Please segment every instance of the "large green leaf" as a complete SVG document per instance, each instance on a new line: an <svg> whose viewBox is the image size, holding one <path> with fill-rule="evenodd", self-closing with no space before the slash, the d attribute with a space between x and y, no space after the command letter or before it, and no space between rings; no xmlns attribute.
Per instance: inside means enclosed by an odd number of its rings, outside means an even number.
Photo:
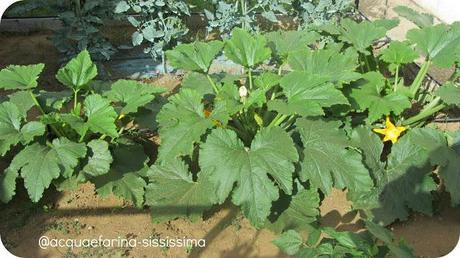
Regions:
<svg viewBox="0 0 460 258"><path fill-rule="evenodd" d="M382 226L372 222L373 221L365 221L366 228L370 233L378 239L382 241L389 249L392 254L396 257L406 258L410 258L415 257L412 252L412 251L408 246L404 244L404 241L398 241L400 242L395 241L393 233L387 229Z"/></svg>
<svg viewBox="0 0 460 258"><path fill-rule="evenodd" d="M397 92L393 92L389 94L383 94L386 80L379 72L370 72L363 75L363 80L359 81L352 89L350 96L357 106L360 111L364 111L368 110L368 121L371 123L376 121L387 115L393 114L398 115L411 106L410 100L405 96Z"/></svg>
<svg viewBox="0 0 460 258"><path fill-rule="evenodd" d="M179 45L175 48L166 52L167 57L173 67L190 71L197 71L207 73L212 62L222 49L224 44L220 41L201 42L197 41L189 44L183 44Z"/></svg>
<svg viewBox="0 0 460 258"><path fill-rule="evenodd" d="M257 35L253 36L248 32L239 28L233 30L231 39L226 41L224 50L225 54L228 58L236 63L241 65L245 67L253 67L258 64L270 58L271 54L270 48L266 47L266 41L265 37L261 35Z"/></svg>
<svg viewBox="0 0 460 258"><path fill-rule="evenodd" d="M313 51L309 50L298 51L290 54L288 60L288 62L292 69L299 71L303 71L309 75L322 77L340 87L344 83L350 82L360 78L360 74L355 71L358 66L358 56L356 52L351 49L348 49L343 52L339 52L340 50L332 48L322 49Z"/></svg>
<svg viewBox="0 0 460 258"><path fill-rule="evenodd" d="M36 65L21 66L13 65L8 67L4 69L0 70L0 89L11 90L20 89L22 90L34 88L38 85L37 81L39 76L42 72L45 66L44 64L38 64Z"/></svg>
<svg viewBox="0 0 460 258"><path fill-rule="evenodd" d="M213 86L212 85L205 74L197 72L191 72L187 74L186 74L181 83L181 87L183 88L187 88L195 90L203 96L209 94L214 94Z"/></svg>
<svg viewBox="0 0 460 258"><path fill-rule="evenodd" d="M25 119L27 118L27 114L30 109L35 106L35 104L33 100L30 92L26 91L18 91L8 96L9 100L9 102L13 103L18 109L22 117Z"/></svg>
<svg viewBox="0 0 460 258"><path fill-rule="evenodd" d="M436 185L430 175L432 171L432 167L430 163L430 152L426 146L438 141L439 137L428 129L413 129L399 140L392 148L386 167L379 167L386 165L375 162L380 159L383 148L380 153L376 150L368 152L370 143L364 140L358 141L357 138L368 139L372 139L372 142L377 142L377 136L369 129L366 130L362 129L355 131L353 137L355 141L363 151L366 163L375 176L376 186L372 191L361 192L357 191L350 196L354 202L355 208L358 208L370 211L375 221L380 222L386 225L398 219L403 220L407 218L409 214L409 209L427 214L432 214L432 197L430 192L436 189ZM373 146L370 148L377 148Z"/></svg>
<svg viewBox="0 0 460 258"><path fill-rule="evenodd" d="M161 140L159 151L158 159L162 161L173 159L180 156L189 155L192 153L194 143L199 142L201 137L207 130L215 125L213 121L216 121L221 115L226 113L226 110L221 110L217 109L213 111L209 117L205 117L204 106L202 103L202 95L195 91L190 89L184 89L179 93L174 95L169 99L169 103L164 105L157 117L160 128L159 132Z"/></svg>
<svg viewBox="0 0 460 258"><path fill-rule="evenodd" d="M202 215L203 211L210 208L215 202L215 197L211 194L214 190L212 185L203 173L200 173L196 182L192 178L187 165L176 159L160 165L155 165L151 167L150 175L151 183L147 186L146 193L146 205L151 205L152 217L155 222L161 222L171 220L180 217L188 217L194 220Z"/></svg>
<svg viewBox="0 0 460 258"><path fill-rule="evenodd" d="M460 106L460 87L457 85L453 83L449 82L447 82L436 90L434 94L442 99L442 101L449 105L455 105Z"/></svg>
<svg viewBox="0 0 460 258"><path fill-rule="evenodd" d="M105 134L112 137L117 137L118 135L117 129L115 123L116 118L117 120L117 113L111 105L109 101L101 96L96 94L94 94L87 97L84 102L84 108L85 114L87 118L86 125L92 132L98 133Z"/></svg>
<svg viewBox="0 0 460 258"><path fill-rule="evenodd" d="M389 44L389 46L381 52L381 56L382 60L389 64L390 64L390 68L393 72L396 67L401 65L411 63L420 56L415 51L415 50L406 43L402 42L394 41Z"/></svg>
<svg viewBox="0 0 460 258"><path fill-rule="evenodd" d="M340 33L340 39L351 44L358 52L365 54L370 54L368 48L377 40L384 37L386 34L387 30L381 23L365 21L358 23L350 19L345 19L341 22Z"/></svg>
<svg viewBox="0 0 460 258"><path fill-rule="evenodd" d="M86 153L86 149L85 144L74 143L64 138L56 139L48 146L41 145L37 143L28 146L15 156L7 170L11 170L11 173L21 171L21 175L24 179L24 183L30 197L33 202L38 202L42 197L44 190L48 188L53 179L55 179L61 176L68 177L72 175L74 168L79 164L79 159L85 157Z"/></svg>
<svg viewBox="0 0 460 258"><path fill-rule="evenodd" d="M231 200L237 205L241 205L243 212L255 227L263 226L270 211L271 203L279 198L279 186L286 194L291 194L293 186L294 162L298 160L298 154L293 142L289 135L279 127L261 129L254 139L250 148L246 148L233 131L224 129L216 129L209 135L200 152L199 163L202 170L209 175L209 179L215 186L215 194L220 204L226 199L236 184ZM268 175L273 178L273 182Z"/></svg>
<svg viewBox="0 0 460 258"><path fill-rule="evenodd" d="M274 223L270 224L269 228L275 232L279 233L289 229L300 230L311 229L313 223L317 221L319 214L320 197L317 189L306 189L299 185L299 187L302 187L295 195L293 195L288 208L281 213ZM280 201L288 201L286 200L280 199Z"/></svg>
<svg viewBox="0 0 460 258"><path fill-rule="evenodd" d="M34 138L34 137L43 135L45 131L45 125L39 122L30 122L22 125L23 116L17 107L13 103L9 102L4 102L0 104L0 156L4 155L10 150L11 146L15 145L21 142L24 144L30 143Z"/></svg>
<svg viewBox="0 0 460 258"><path fill-rule="evenodd" d="M19 174L17 170L6 169L0 176L0 201L4 203L7 203L12 200L16 193L16 181Z"/></svg>
<svg viewBox="0 0 460 258"><path fill-rule="evenodd" d="M433 26L410 30L406 37L414 44L416 44L418 49L431 61L438 66L447 68L454 64L457 58L456 54L458 54L460 50L460 22L457 22L451 25L441 24Z"/></svg>
<svg viewBox="0 0 460 258"><path fill-rule="evenodd" d="M282 77L276 74L267 72L255 77L254 81L255 89L251 91L245 103L245 107L249 107L251 106L258 107L262 107L267 101L266 93L275 86L279 84Z"/></svg>
<svg viewBox="0 0 460 258"><path fill-rule="evenodd" d="M156 87L152 85L140 83L140 82L129 80L119 80L113 84L110 90L104 94L109 99L113 102L118 103L122 103L122 107L120 113L124 115L137 112L139 108L149 103L154 99L156 94L160 94L166 91L164 88Z"/></svg>
<svg viewBox="0 0 460 258"><path fill-rule="evenodd" d="M439 170L439 174L442 179L446 189L450 194L452 206L460 205L460 187L459 189L460 181L460 134L458 131L454 134L450 148L446 148L446 146L439 143L430 145L433 146L437 146L436 148L432 148L430 155L437 157L437 161L441 161L441 166Z"/></svg>
<svg viewBox="0 0 460 258"><path fill-rule="evenodd" d="M285 31L279 30L265 34L266 39L267 37L268 46L272 49L272 53L277 56L284 60L288 57L289 54L295 52L303 50L307 48L309 44L315 43L320 37L319 33L308 31Z"/></svg>
<svg viewBox="0 0 460 258"><path fill-rule="evenodd" d="M37 99L39 103L42 107L46 113L55 112L59 112L64 106L64 104L68 103L73 97L73 93L69 90L64 90L62 91L57 92L45 91L40 91L37 96Z"/></svg>
<svg viewBox="0 0 460 258"><path fill-rule="evenodd" d="M339 189L347 188L352 190L361 191L370 190L373 185L368 169L363 165L362 156L354 150L346 149L351 145L343 129L339 129L340 123L334 122L326 122L322 120L313 120L301 119L296 122L303 145L303 158L301 165L300 178L304 181L309 180L312 187L320 188L324 193L329 194L333 186Z"/></svg>
<svg viewBox="0 0 460 258"><path fill-rule="evenodd" d="M89 52L86 50L84 50L62 68L57 73L56 77L61 83L70 88L74 90L80 90L85 86L93 79L97 76L97 69L96 65L92 61Z"/></svg>
<svg viewBox="0 0 460 258"><path fill-rule="evenodd" d="M115 123L118 116L115 110L111 105L110 101L97 94L94 94L87 97L84 102L84 112L86 117L83 118L74 114L60 114L59 116L62 121L67 124L73 129L81 136L86 136L89 130L94 133L98 133L109 136L114 138L118 137L117 127Z"/></svg>
<svg viewBox="0 0 460 258"><path fill-rule="evenodd" d="M130 201L134 203L138 207L142 207L144 202L144 198L146 182L138 173L145 168L145 164L148 160L148 158L145 154L142 146L137 144L128 143L126 144L120 144L112 151L113 155L113 162L108 173L92 179L96 186L96 192L102 197L106 197L112 194Z"/></svg>
<svg viewBox="0 0 460 258"><path fill-rule="evenodd" d="M93 140L86 145L91 149L92 155L89 159L88 162L83 169L83 171L86 175L93 176L93 177L102 175L107 173L110 169L111 164L113 160L109 147L108 143L102 140Z"/></svg>
<svg viewBox="0 0 460 258"><path fill-rule="evenodd" d="M297 253L302 245L303 245L303 240L300 234L294 230L288 230L282 234L276 239L272 242L285 253L289 255L293 255Z"/></svg>
<svg viewBox="0 0 460 258"><path fill-rule="evenodd" d="M323 108L330 107L334 105L345 104L349 104L347 99L340 90L336 89L334 85L326 82L324 78L300 71L294 71L282 78L280 84L283 89L283 92L287 98L287 102L280 100L269 101L268 105L269 109L274 110L282 114L289 115L296 114L304 116L313 116L324 115Z"/></svg>
<svg viewBox="0 0 460 258"><path fill-rule="evenodd" d="M426 13L419 13L410 8L406 6L398 6L394 8L394 10L398 15L403 17L407 19L415 24L419 27L421 28L428 27L432 26L434 23L434 16L430 14Z"/></svg>

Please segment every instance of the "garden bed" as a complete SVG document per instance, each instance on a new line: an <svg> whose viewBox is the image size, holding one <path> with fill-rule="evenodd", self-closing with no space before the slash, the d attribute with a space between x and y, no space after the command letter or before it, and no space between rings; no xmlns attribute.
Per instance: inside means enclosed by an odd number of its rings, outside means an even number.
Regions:
<svg viewBox="0 0 460 258"><path fill-rule="evenodd" d="M48 33L12 34L0 38L0 65L47 63L37 87L36 79L43 66L13 67L2 70L2 115L18 122L2 125L18 138L2 139L4 158L0 162L3 202L0 213L8 222L0 226L0 233L6 246L22 257L90 257L94 256L149 257L287 257L273 245L272 241L286 253L293 254L302 246L302 252L323 252L330 243L337 244L337 252L376 254L377 250L407 254L411 252L398 238L404 238L417 256L437 257L449 252L458 241L460 208L449 208L460 203L455 165L460 163L456 144L460 138L460 123L449 123L431 119L459 103L450 94L458 94L456 77L435 90L425 91L423 80L430 64L458 65L459 61L430 53L421 66L411 77L404 70L420 56L414 46L423 46L426 30L423 26L411 34L412 45L395 41L378 55L374 55L374 42L383 37L392 21L358 23L347 19L338 28L321 31L331 39L341 43L321 43L317 32L284 32L255 36L242 29L235 29L230 40L183 44L166 54L170 65L180 72L164 75L158 74L158 64L129 51L96 68L88 51L83 51L65 66L47 38ZM206 239L206 248L82 248L75 250L64 248L40 249L37 240L43 236L68 239L102 238L153 239L169 237ZM38 90L58 91L69 89L60 105L55 92L48 97ZM304 48L291 52L288 36L304 43ZM33 159L41 156L51 164L48 170ZM294 239L298 242L296 250L284 245ZM309 234L307 243L294 229ZM436 33L452 33L451 27L446 26ZM54 187L68 190L57 194ZM98 70L101 81L93 81ZM138 81L118 80L126 76ZM28 135L30 126L38 127ZM346 234L350 241L340 241ZM42 105L37 99L46 96ZM374 222L387 226L388 231ZM376 107L370 98L381 105Z"/></svg>

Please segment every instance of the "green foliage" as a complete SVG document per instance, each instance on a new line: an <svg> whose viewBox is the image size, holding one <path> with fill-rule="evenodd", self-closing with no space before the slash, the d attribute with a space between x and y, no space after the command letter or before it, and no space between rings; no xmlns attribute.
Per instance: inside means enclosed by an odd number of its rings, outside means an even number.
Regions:
<svg viewBox="0 0 460 258"><path fill-rule="evenodd" d="M368 111L368 122L374 122L389 114L399 115L404 111L411 107L411 103L408 97L398 92L385 93L387 89L386 80L384 76L377 72L370 72L362 75L363 79L357 82L352 88L350 95L350 97L357 107L356 108L361 111Z"/></svg>
<svg viewBox="0 0 460 258"><path fill-rule="evenodd" d="M252 36L247 32L241 29L236 28L232 33L231 39L227 40L225 46L224 50L227 57L234 62L242 65L245 67L252 68L270 57L271 53L270 49L266 47L266 38L260 35Z"/></svg>
<svg viewBox="0 0 460 258"><path fill-rule="evenodd" d="M3 202L9 202L15 194L17 179L21 177L32 202L37 202L42 198L43 192L53 184L59 189L64 189L68 186L89 181L96 183L98 192L102 195L113 193L136 203L140 208L143 204L143 197L146 184L145 179L134 173L145 167L146 158L142 146L132 143L141 152L136 154L138 159L129 159L138 170L125 173L123 164L120 178L116 178L117 167L127 154L119 155L120 144L139 129L125 127L136 119L137 109L153 101L155 96L165 91L154 86L123 80L115 83L101 95L95 93L91 86L92 81L98 74L88 51L84 51L58 71L56 78L65 86L73 90L73 104L68 91L58 92L38 92L38 77L45 65L10 66L0 71L0 89L18 90L8 96L8 100L3 101L0 105L0 155L12 161L0 178L2 188L0 196ZM40 114L32 116L27 113L34 108ZM103 179L112 176L109 184L102 184Z"/></svg>
<svg viewBox="0 0 460 258"><path fill-rule="evenodd" d="M0 72L0 89L16 90L0 104L0 146L2 155L13 161L0 177L0 199L6 203L15 195L17 179L22 178L32 200L37 202L52 183L59 189L82 182L94 182L98 194L105 197L111 194L130 200L138 207L150 206L154 223L184 217L196 220L215 205L231 201L256 228L266 227L283 235L274 243L288 254L298 257L382 257L386 256L413 257L411 250L402 242L396 242L390 232L381 226L407 219L412 211L432 215L434 203L442 191L448 192L453 206L460 204L460 147L459 133L446 133L427 125L433 116L449 108L458 107L458 79L454 78L435 90L422 87L424 78L432 63L447 66L459 64L457 40L460 36L458 22L451 25L425 25L409 32L407 42L393 42L377 56L372 47L397 22L384 20L359 23L346 19L338 26L325 26L316 31L274 32L267 35L252 34L236 27L227 40L184 44L166 53L173 67L186 73L179 88L166 97L157 96L164 91L144 83L122 80L96 88L92 82L97 72L87 52L83 52L59 71L57 77L71 92L37 92L37 78L43 66L18 67L12 66ZM333 188L346 191L353 209L367 218L364 233L341 232L331 228L318 228L319 207L323 199L331 194ZM156 160L150 160L149 147L143 146L142 125L146 123L158 130L160 143ZM404 66L419 58L414 48L420 49L426 60L411 85L406 85L400 73ZM214 74L210 68L216 58L225 58L240 66L242 72ZM126 2L118 6L119 11L142 11L143 7ZM27 114L34 107L42 114L31 120ZM329 34L330 41L320 43L320 35ZM301 47L289 50L296 39ZM384 134L383 142L377 133ZM308 240L301 238L308 232Z"/></svg>
<svg viewBox="0 0 460 258"><path fill-rule="evenodd" d="M0 88L7 90L24 89L22 90L34 88L38 85L37 80L44 68L44 64L36 64L38 65L24 66L19 66L13 65L6 68L0 71Z"/></svg>
<svg viewBox="0 0 460 258"><path fill-rule="evenodd" d="M272 242L281 249L280 250L289 255L296 257L320 257L324 256L331 257L384 257L387 255L404 258L415 257L409 247L402 242L398 243L394 240L392 233L386 229L370 221L365 221L366 231L360 233L356 233L344 231L338 231L332 228L326 227L312 231L309 235L308 240L305 241L299 233L293 230L289 230L285 232L277 239ZM325 236L320 237L321 231Z"/></svg>
<svg viewBox="0 0 460 258"><path fill-rule="evenodd" d="M147 186L146 199L146 204L151 206L153 222L158 222L167 221L172 218L176 218L186 216L193 219L200 218L203 211L210 208L215 202L212 194L213 188L208 175L201 173L198 177L197 181L194 181L187 165L180 161L176 159L160 165L155 165L151 167L150 178L151 183Z"/></svg>
<svg viewBox="0 0 460 258"><path fill-rule="evenodd" d="M182 37L186 35L188 30L182 18L190 15L189 5L183 0L171 0L161 1L149 0L145 1L135 0L123 0L116 3L115 13L127 15L127 19L136 30L132 36L132 45L138 46L146 42L146 46L143 52L150 54L155 59L162 56L164 62L164 52L179 43Z"/></svg>
<svg viewBox="0 0 460 258"><path fill-rule="evenodd" d="M434 19L433 15L425 13L422 14L415 11L405 6L398 6L393 9L398 13L398 15L407 19L415 24L419 27L421 28L428 27L432 26L434 23Z"/></svg>
<svg viewBox="0 0 460 258"><path fill-rule="evenodd" d="M234 131L222 129L216 129L208 137L202 148L199 162L202 169L208 173L213 184L218 202L223 203L237 182L237 187L233 190L232 201L237 205L241 205L244 215L257 227L261 227L264 223L270 212L271 203L279 198L279 188L288 194L292 194L292 175L294 171L293 162L298 161L298 155L293 143L289 136L279 128L270 128L261 131L255 136L250 148L245 147ZM274 179L276 186L267 175L268 174ZM216 163L216 159L221 161Z"/></svg>
<svg viewBox="0 0 460 258"><path fill-rule="evenodd" d="M35 0L33 1L24 1L12 7L9 13L13 16L37 16L35 12L42 16L57 16L63 25L62 28L57 29L52 38L55 47L68 58L75 56L83 50L88 49L92 56L98 60L102 59L109 60L112 55L116 53L116 49L102 33L101 29L104 25L105 19L114 19L114 13L115 3L111 0L71 1L43 0ZM48 12L43 14L43 9Z"/></svg>
<svg viewBox="0 0 460 258"><path fill-rule="evenodd" d="M237 27L256 33L278 25L282 22L281 15L292 17L299 29L304 29L320 25L328 24L336 22L341 18L353 15L354 9L354 2L350 0L341 0L331 1L327 0L309 1L285 0L277 0L255 1L249 0L227 1L222 1L212 0L209 7L204 11L208 22L207 31L210 33L216 31L224 38L228 38L232 30Z"/></svg>
<svg viewBox="0 0 460 258"><path fill-rule="evenodd" d="M186 44L167 52L173 66L186 72L181 88L169 98L157 117L161 142L157 161L151 169L146 201L151 207L153 220L160 221L182 217L199 218L203 212L230 199L257 228L266 227L283 235L275 243L288 254L300 257L314 257L324 255L343 257L382 257L387 254L400 257L412 257L411 250L401 242L396 242L389 232L374 222L387 225L397 220L406 220L411 211L433 214L434 191L438 191L440 182L444 183L454 206L459 202L458 182L459 181L457 139L448 141L446 135L436 129L416 128L425 124L430 116L448 107L456 106L457 81L450 82L433 92L421 88L423 78L432 62L447 62L439 56L430 55L412 84L406 87L400 73L403 67L420 57L413 48L426 45L430 38L414 37L405 42L393 42L377 56L372 47L398 22L385 20L359 23L345 19L338 27L322 27L321 31L273 32L266 35L252 35L241 29L234 29L230 38L220 42ZM353 205L353 209L362 211L370 220L366 223L367 233L338 232L330 228L316 229L321 199L330 194L333 188L348 191L347 198ZM241 74L212 74L209 67L222 50L225 58L245 68ZM372 129L378 128L385 123L387 134L394 134L392 127L403 129L392 144L384 145L381 139ZM450 38L456 38L456 25L443 25ZM319 44L319 33L328 34L334 42ZM408 34L417 35L440 25L417 29ZM303 230L309 232L311 238L304 242L301 238ZM439 174L433 173L434 168L439 168Z"/></svg>
<svg viewBox="0 0 460 258"><path fill-rule="evenodd" d="M216 41L212 41L207 43L200 42L196 42L191 44L184 44L180 45L174 49L166 52L168 59L172 64L175 67L192 71L197 71L205 73L209 70L211 63L214 59L220 52L223 46L222 42Z"/></svg>
<svg viewBox="0 0 460 258"><path fill-rule="evenodd" d="M372 186L372 181L368 171L364 166L362 162L362 156L354 150L345 149L350 145L344 131L339 129L340 124L333 122L326 122L319 120L311 120L303 119L297 121L297 125L302 141L304 147L303 154L302 168L300 172L300 179L303 181L309 180L313 187L321 189L326 194L330 193L332 186L341 189L346 188L358 191L368 191Z"/></svg>
<svg viewBox="0 0 460 258"><path fill-rule="evenodd" d="M42 197L44 190L48 188L53 180L61 176L67 178L72 174L74 169L79 164L79 159L84 157L86 154L86 146L83 144L74 143L64 138L54 139L50 146L44 146L37 143L28 146L15 156L7 170L11 170L15 172L21 171L21 175L24 179L24 184L28 192L30 197L33 202L38 202Z"/></svg>
<svg viewBox="0 0 460 258"><path fill-rule="evenodd" d="M210 33L217 30L223 38L227 38L232 30L235 28L241 28L247 31L256 32L260 31L258 16L262 17L264 22L277 24L279 21L277 15L285 15L294 13L293 5L295 1L291 0L279 0L257 1L244 0L234 1L223 1L211 0L211 8L205 9L205 14L208 21L207 31Z"/></svg>
<svg viewBox="0 0 460 258"><path fill-rule="evenodd" d="M356 233L344 231L338 231L332 228L326 227L312 231L306 241L303 238L299 233L293 230L286 231L277 239L272 242L280 248L280 250L289 255L300 258L309 257L369 257L383 257L387 256L404 258L415 257L409 247L402 242L396 242L391 232L384 228L370 221L365 221L366 231L360 233ZM321 231L325 236L320 237Z"/></svg>
<svg viewBox="0 0 460 258"><path fill-rule="evenodd" d="M95 64L93 64L89 53L87 50L84 50L62 68L57 73L56 77L60 82L74 91L78 91L82 89L82 87L87 85L92 80L97 76L97 69Z"/></svg>
<svg viewBox="0 0 460 258"><path fill-rule="evenodd" d="M460 22L449 25L441 24L420 29L413 29L407 33L407 37L412 43L416 44L418 50L437 66L444 67L451 67L456 61L458 51L460 51L459 45L460 41Z"/></svg>

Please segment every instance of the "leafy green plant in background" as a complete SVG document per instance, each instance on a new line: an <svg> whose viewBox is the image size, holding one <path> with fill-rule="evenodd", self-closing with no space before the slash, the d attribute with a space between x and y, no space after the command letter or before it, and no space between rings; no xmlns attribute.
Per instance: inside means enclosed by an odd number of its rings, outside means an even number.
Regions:
<svg viewBox="0 0 460 258"><path fill-rule="evenodd" d="M142 207L145 183L140 173L148 159L144 153L140 138L137 133L139 128L126 126L134 120L140 108L152 102L164 89L132 81L120 80L105 88L93 87L93 80L97 75L97 68L92 62L88 51L84 51L57 72L56 78L69 90L58 92L37 91L38 77L44 68L43 64L24 66L10 66L0 71L0 89L12 91L7 100L0 104L0 155L12 162L0 177L1 192L0 197L3 202L9 202L15 194L18 178L22 179L31 200L37 203L43 196L44 191L54 184L57 189L63 190L76 187L80 183L90 181L96 184L96 190L102 197L112 193L132 201Z"/></svg>
<svg viewBox="0 0 460 258"><path fill-rule="evenodd" d="M248 0L224 1L213 0L211 1L212 8L204 10L208 23L208 33L217 29L222 37L228 37L230 32L236 27L246 30L256 32L260 30L258 16L259 15L263 17L266 21L277 24L279 21L277 15L286 15L292 12L292 8L293 0L285 0L255 1Z"/></svg>
<svg viewBox="0 0 460 258"><path fill-rule="evenodd" d="M143 52L150 54L155 59L162 57L164 72L167 72L164 51L176 45L188 31L188 29L185 24L183 18L190 15L189 7L186 1L168 0L163 1L149 0L145 1L133 0L119 1L114 12L128 14L128 20L136 29L132 36L132 45L138 46L145 42L149 43Z"/></svg>
<svg viewBox="0 0 460 258"><path fill-rule="evenodd" d="M97 59L102 59L109 60L114 53L116 53L116 49L103 34L101 30L104 25L104 20L113 19L114 15L114 2L110 0L97 0L85 1L75 0L70 4L71 8L67 7L65 11L59 14L59 18L63 23L63 28L57 31L53 39L54 43L59 51L71 57L86 49Z"/></svg>
<svg viewBox="0 0 460 258"><path fill-rule="evenodd" d="M23 1L14 6L8 12L9 15L22 15L39 10L44 9L53 14L54 12L62 23L63 27L57 30L53 37L53 41L57 49L69 59L86 49L97 59L104 59L108 60L116 51L114 47L101 32L105 19L113 19L115 6L114 1L108 0L93 0L89 1L71 0L62 1L48 0L38 0L36 1Z"/></svg>
<svg viewBox="0 0 460 258"><path fill-rule="evenodd" d="M348 17L353 15L355 10L355 4L353 0L310 0L308 1L297 1L294 7L298 16L299 27L304 29L308 28L312 26L324 25L332 22L336 22L343 18Z"/></svg>

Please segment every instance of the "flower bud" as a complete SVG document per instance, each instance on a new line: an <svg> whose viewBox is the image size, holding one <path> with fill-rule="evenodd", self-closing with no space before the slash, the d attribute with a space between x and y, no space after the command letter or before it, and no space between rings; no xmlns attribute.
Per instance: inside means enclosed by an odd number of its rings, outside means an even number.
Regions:
<svg viewBox="0 0 460 258"><path fill-rule="evenodd" d="M246 87L245 86L241 86L239 89L239 94L241 98L243 98L247 97L248 93L248 91Z"/></svg>

